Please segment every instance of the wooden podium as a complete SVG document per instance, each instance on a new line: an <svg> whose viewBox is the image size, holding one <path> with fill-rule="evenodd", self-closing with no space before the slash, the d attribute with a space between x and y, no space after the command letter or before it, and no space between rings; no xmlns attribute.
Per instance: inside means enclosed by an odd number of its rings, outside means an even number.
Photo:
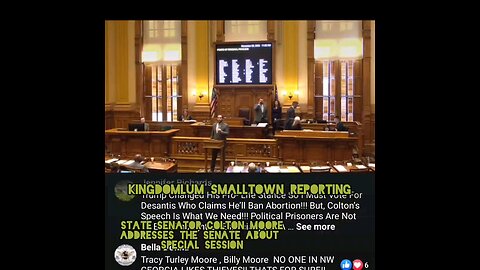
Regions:
<svg viewBox="0 0 480 270"><path fill-rule="evenodd" d="M207 172L208 164L208 149L218 149L221 151L219 151L221 155L221 168L222 172L224 168L225 156L224 148L225 146L225 141L221 140L208 139L208 140L203 141L203 145L205 152L205 172Z"/></svg>

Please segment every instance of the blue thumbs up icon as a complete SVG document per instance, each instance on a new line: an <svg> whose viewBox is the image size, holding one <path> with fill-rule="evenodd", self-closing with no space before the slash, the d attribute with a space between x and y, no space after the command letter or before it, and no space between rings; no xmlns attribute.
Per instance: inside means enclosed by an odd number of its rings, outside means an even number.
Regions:
<svg viewBox="0 0 480 270"><path fill-rule="evenodd" d="M343 270L350 270L352 268L352 264L350 260L346 259L342 260L340 264L340 268Z"/></svg>

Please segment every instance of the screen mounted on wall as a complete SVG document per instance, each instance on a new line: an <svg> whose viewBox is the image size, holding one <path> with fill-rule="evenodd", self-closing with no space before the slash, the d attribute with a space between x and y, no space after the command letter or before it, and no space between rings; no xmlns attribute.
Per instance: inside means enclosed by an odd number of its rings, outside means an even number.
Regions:
<svg viewBox="0 0 480 270"><path fill-rule="evenodd" d="M252 42L248 43L243 43L231 44L229 43L216 45L216 85L265 85L272 84L273 80L272 79L272 54L273 47L272 43L258 42Z"/></svg>

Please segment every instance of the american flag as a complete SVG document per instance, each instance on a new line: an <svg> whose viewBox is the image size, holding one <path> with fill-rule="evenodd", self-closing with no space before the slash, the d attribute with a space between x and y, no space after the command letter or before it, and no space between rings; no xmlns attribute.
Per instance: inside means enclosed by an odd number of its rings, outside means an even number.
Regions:
<svg viewBox="0 0 480 270"><path fill-rule="evenodd" d="M211 118L214 118L215 116L216 110L217 108L218 96L216 88L213 88L212 92L212 96L210 106L210 110Z"/></svg>

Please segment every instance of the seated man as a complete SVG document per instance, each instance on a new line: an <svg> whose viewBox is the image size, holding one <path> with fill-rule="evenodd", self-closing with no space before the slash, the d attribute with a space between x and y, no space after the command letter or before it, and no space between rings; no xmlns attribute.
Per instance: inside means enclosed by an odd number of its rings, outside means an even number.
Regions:
<svg viewBox="0 0 480 270"><path fill-rule="evenodd" d="M193 120L193 118L189 113L187 108L184 108L183 111L182 115L180 117L180 121L188 121Z"/></svg>
<svg viewBox="0 0 480 270"><path fill-rule="evenodd" d="M248 166L248 173L255 173L257 172L257 168L255 164L253 163L249 163Z"/></svg>
<svg viewBox="0 0 480 270"><path fill-rule="evenodd" d="M120 165L116 162L112 162L111 165L111 171L109 172L114 173L131 173L131 171L125 170L121 170Z"/></svg>
<svg viewBox="0 0 480 270"><path fill-rule="evenodd" d="M342 123L344 122L341 122L340 118L338 115L334 117L334 122L336 123L335 130L338 131L348 131L348 127L347 127Z"/></svg>
<svg viewBox="0 0 480 270"><path fill-rule="evenodd" d="M116 162L112 162L110 165L110 172L113 173L120 173L121 171L119 164Z"/></svg>
<svg viewBox="0 0 480 270"><path fill-rule="evenodd" d="M299 116L296 116L294 119L293 123L291 127L291 130L301 130L303 129L301 125L301 121Z"/></svg>
<svg viewBox="0 0 480 270"><path fill-rule="evenodd" d="M147 168L142 164L141 163L144 159L142 155L140 154L136 154L134 158L134 162L128 166L129 168L140 171L144 173L145 173L149 172L148 168Z"/></svg>

